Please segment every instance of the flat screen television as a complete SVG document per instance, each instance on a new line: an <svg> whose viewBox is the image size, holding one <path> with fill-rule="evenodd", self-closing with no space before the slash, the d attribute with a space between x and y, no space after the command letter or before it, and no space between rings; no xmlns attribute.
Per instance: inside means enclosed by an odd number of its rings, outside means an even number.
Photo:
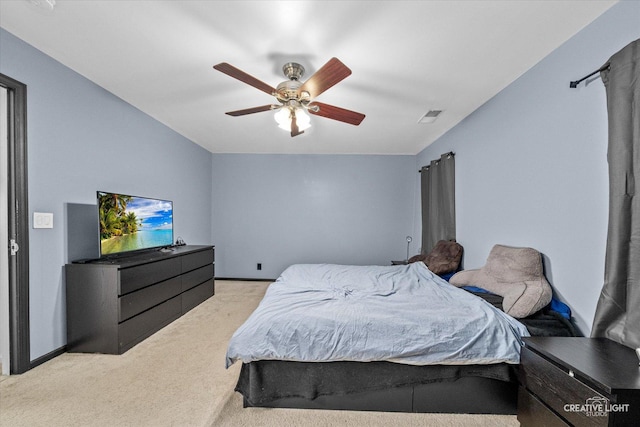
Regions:
<svg viewBox="0 0 640 427"><path fill-rule="evenodd" d="M123 254L161 248L171 246L173 242L173 205L172 201L126 195L101 191L97 191L99 223L100 243L100 257L117 256Z"/></svg>

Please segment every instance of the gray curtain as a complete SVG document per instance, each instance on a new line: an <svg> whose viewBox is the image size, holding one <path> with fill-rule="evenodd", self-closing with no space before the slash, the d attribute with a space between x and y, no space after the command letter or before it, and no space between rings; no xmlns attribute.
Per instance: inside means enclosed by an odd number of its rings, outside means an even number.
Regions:
<svg viewBox="0 0 640 427"><path fill-rule="evenodd" d="M609 220L606 252L604 285L597 306L592 329L592 337L606 337L632 348L640 348L640 197L635 197L635 191L640 179L640 39L631 43L610 58L608 68L600 73L606 88L609 128L608 160L609 164Z"/></svg>
<svg viewBox="0 0 640 427"><path fill-rule="evenodd" d="M455 240L456 236L455 209L455 156L452 152L441 155L440 159L431 161L429 165L422 167L421 172L422 225L422 254L428 254L439 240Z"/></svg>

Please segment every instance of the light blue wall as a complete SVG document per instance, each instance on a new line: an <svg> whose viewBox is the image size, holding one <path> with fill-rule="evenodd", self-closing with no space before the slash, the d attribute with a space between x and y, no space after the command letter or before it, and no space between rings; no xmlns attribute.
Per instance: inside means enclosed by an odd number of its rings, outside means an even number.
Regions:
<svg viewBox="0 0 640 427"><path fill-rule="evenodd" d="M415 195L414 176L417 172L414 156L303 155L255 155L213 154L213 238L216 245L216 273L217 277L275 278L289 265L295 263L390 264L390 260L402 260L406 258L407 245L405 239L412 229L414 220L412 208ZM262 263L262 270L257 272L256 263Z"/></svg>
<svg viewBox="0 0 640 427"><path fill-rule="evenodd" d="M607 139L607 119L605 90L600 78L576 89L569 88L569 82L580 78L603 65L611 55L640 36L640 2L625 1L616 5L417 156L420 166L448 151L456 152L456 178L457 238L465 249L464 268L481 268L493 244L534 247L543 253L548 278L561 298L572 307L576 322L584 334L589 334L603 280L608 204Z"/></svg>
<svg viewBox="0 0 640 427"><path fill-rule="evenodd" d="M35 359L66 344L65 297L63 266L68 261L66 243L67 229L65 205L70 204L95 204L96 190L102 190L174 200L175 232L191 244L211 244L211 158L210 153L101 88L0 28L0 72L27 85L28 125L29 215L32 222L33 212L52 212L54 216L54 229L30 229L30 304L31 360Z"/></svg>

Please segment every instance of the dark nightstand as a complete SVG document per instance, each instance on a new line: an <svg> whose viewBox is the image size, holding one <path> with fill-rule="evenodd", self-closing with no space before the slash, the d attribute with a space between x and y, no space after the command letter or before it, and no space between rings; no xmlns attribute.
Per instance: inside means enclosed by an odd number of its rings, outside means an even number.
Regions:
<svg viewBox="0 0 640 427"><path fill-rule="evenodd" d="M607 339L552 337L532 337L524 339L525 345L522 351L519 372L518 409L518 419L522 426L628 426L637 425L640 418L640 367L635 353L632 349Z"/></svg>

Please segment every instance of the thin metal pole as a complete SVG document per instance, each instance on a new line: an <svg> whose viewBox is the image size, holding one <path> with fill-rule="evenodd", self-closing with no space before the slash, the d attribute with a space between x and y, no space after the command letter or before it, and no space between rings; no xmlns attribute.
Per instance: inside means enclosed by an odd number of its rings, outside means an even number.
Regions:
<svg viewBox="0 0 640 427"><path fill-rule="evenodd" d="M571 81L570 84L570 88L577 88L578 84L592 76L609 68L611 64L607 63L599 69L580 79L575 81Z"/></svg>

